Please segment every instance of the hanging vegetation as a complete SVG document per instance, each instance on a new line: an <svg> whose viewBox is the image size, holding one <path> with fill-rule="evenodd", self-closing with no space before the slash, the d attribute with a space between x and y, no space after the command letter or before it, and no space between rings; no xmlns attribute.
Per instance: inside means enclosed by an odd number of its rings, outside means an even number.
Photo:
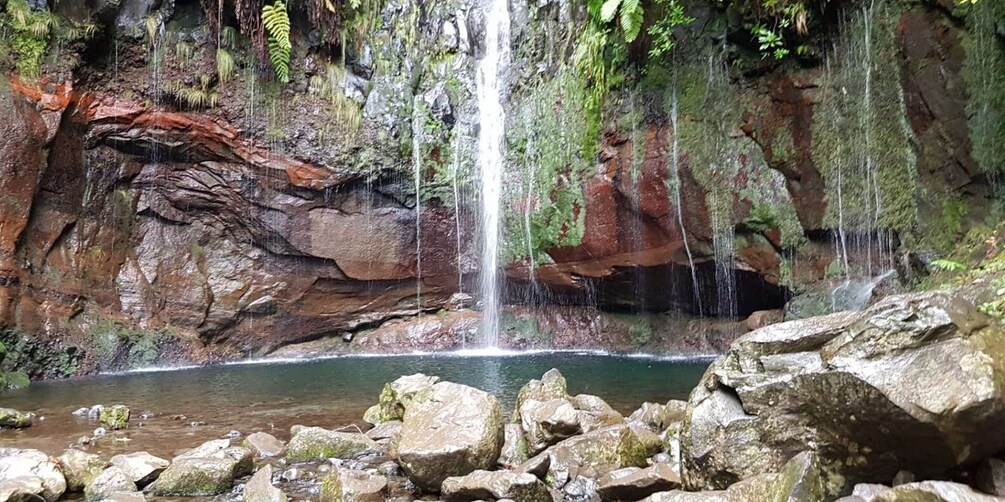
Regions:
<svg viewBox="0 0 1005 502"><path fill-rule="evenodd" d="M290 40L290 21L285 3L281 0L277 0L274 4L264 6L262 10L262 21L268 33L268 40L269 58L278 79L284 83L289 82L289 73L290 55L292 47Z"/></svg>

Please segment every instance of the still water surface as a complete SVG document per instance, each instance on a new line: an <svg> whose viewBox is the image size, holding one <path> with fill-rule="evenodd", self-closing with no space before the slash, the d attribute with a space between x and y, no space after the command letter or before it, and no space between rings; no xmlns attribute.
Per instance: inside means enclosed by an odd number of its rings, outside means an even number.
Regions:
<svg viewBox="0 0 1005 502"><path fill-rule="evenodd" d="M145 450L165 457L236 430L243 435L262 430L288 440L290 426L294 424L316 425L331 428L360 425L364 411L375 402L383 384L404 375L420 372L480 388L497 396L508 413L521 386L555 366L567 377L570 394L586 393L598 395L626 415L646 401L663 402L669 399L685 399L708 365L708 360L673 360L591 354L552 352L503 356L418 355L375 357L344 357L311 361L222 365L182 370L106 375L74 380L33 383L29 388L0 395L0 406L32 411L45 418L24 431L0 431L0 445L38 448L56 455L83 436L91 436L98 423L71 415L74 410L96 404L125 404L134 411L130 429L108 434L88 450L107 454Z"/></svg>

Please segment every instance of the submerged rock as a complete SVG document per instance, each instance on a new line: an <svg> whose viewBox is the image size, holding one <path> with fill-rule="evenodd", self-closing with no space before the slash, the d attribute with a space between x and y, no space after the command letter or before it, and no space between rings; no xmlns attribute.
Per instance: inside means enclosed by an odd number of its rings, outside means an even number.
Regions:
<svg viewBox="0 0 1005 502"><path fill-rule="evenodd" d="M286 456L291 461L324 460L330 458L353 458L367 451L377 449L378 445L364 434L332 431L318 427L304 427L297 430L289 443Z"/></svg>
<svg viewBox="0 0 1005 502"><path fill-rule="evenodd" d="M5 490L13 490L13 493L18 493L22 490L34 489L36 484L41 485L41 491L36 493L47 501L58 500L66 490L67 486L65 477L60 470L56 460L41 451L28 449L0 448L0 483L4 483ZM29 480L34 477L39 482L31 481L22 484L21 480Z"/></svg>
<svg viewBox="0 0 1005 502"><path fill-rule="evenodd" d="M463 501L508 499L517 502L552 502L552 497L546 485L533 475L528 473L519 473L511 471L492 471L478 470L464 476L447 478L443 481L441 489L441 497L447 501Z"/></svg>
<svg viewBox="0 0 1005 502"><path fill-rule="evenodd" d="M320 498L320 502L383 502L383 493L387 486L387 480L383 476L373 475L364 471L345 469L335 469L323 480Z"/></svg>
<svg viewBox="0 0 1005 502"><path fill-rule="evenodd" d="M475 470L492 468L500 456L503 440L503 421L501 408L496 398L488 393L468 386L447 382L441 382L432 386L406 408L400 439L397 444L398 460L409 479L417 485L428 490L438 490L441 482L448 477L465 475Z"/></svg>
<svg viewBox="0 0 1005 502"><path fill-rule="evenodd" d="M68 492L81 492L96 477L102 472L106 464L99 456L74 449L70 449L65 452L57 459L62 472L65 478Z"/></svg>
<svg viewBox="0 0 1005 502"><path fill-rule="evenodd" d="M244 498L245 502L285 502L288 500L285 494L279 489L272 484L273 471L271 465L266 464L254 474L245 486L244 491Z"/></svg>
<svg viewBox="0 0 1005 502"><path fill-rule="evenodd" d="M680 436L685 487L692 489L720 489L758 473L778 472L786 461L805 449L817 451L824 466L844 476L843 483L888 482L902 468L925 478L940 476L958 466L977 462L1005 448L1005 436L986 433L1005 427L1005 332L968 302L940 292L889 297L864 312L844 312L822 317L773 325L740 337L708 370L689 401L688 414Z"/></svg>
<svg viewBox="0 0 1005 502"><path fill-rule="evenodd" d="M99 410L99 416L100 422L109 429L116 430L125 429L128 425L131 413L128 407L121 405L116 405Z"/></svg>
<svg viewBox="0 0 1005 502"><path fill-rule="evenodd" d="M17 429L31 427L33 420L33 414L9 408L0 408L0 428L15 428Z"/></svg>

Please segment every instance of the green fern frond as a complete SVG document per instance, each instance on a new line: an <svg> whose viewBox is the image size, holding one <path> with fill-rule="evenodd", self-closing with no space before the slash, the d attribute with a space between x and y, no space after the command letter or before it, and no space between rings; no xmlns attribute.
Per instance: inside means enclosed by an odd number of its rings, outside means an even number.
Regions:
<svg viewBox="0 0 1005 502"><path fill-rule="evenodd" d="M232 78L236 70L236 64L234 59L230 52L222 48L217 49L216 58L217 71L220 83L226 83Z"/></svg>
<svg viewBox="0 0 1005 502"><path fill-rule="evenodd" d="M188 42L184 41L178 41L175 47L175 54L177 58L186 61L190 60L194 57L195 53L195 49L194 45Z"/></svg>
<svg viewBox="0 0 1005 502"><path fill-rule="evenodd" d="M290 55L292 47L290 39L290 21L285 2L277 0L271 5L265 5L262 9L262 21L269 35L268 44L270 59L278 79L284 83L289 82L289 71Z"/></svg>

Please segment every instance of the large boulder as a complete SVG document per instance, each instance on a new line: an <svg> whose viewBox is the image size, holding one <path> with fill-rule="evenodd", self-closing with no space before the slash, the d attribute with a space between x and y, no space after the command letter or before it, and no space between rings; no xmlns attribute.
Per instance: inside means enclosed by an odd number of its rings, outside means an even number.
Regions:
<svg viewBox="0 0 1005 502"><path fill-rule="evenodd" d="M647 502L816 502L827 500L833 500L835 496L826 494L826 477L815 453L803 452L785 464L779 473L762 473L740 481L723 490L717 491L689 492L678 490L656 493L643 500Z"/></svg>
<svg viewBox="0 0 1005 502"><path fill-rule="evenodd" d="M114 455L111 459L111 464L119 468L128 475L130 479L140 487L144 486L155 480L169 465L169 461L160 458L152 455L144 451L127 454Z"/></svg>
<svg viewBox="0 0 1005 502"><path fill-rule="evenodd" d="M539 479L530 473L519 473L511 471L490 471L478 470L464 476L448 478L442 482L441 495L444 500L449 501L497 500L508 499L517 502L552 502L552 497L548 487Z"/></svg>
<svg viewBox="0 0 1005 502"><path fill-rule="evenodd" d="M256 457L264 458L281 456L286 450L286 446L282 441L267 433L263 432L256 432L247 436L242 443L243 446L250 449Z"/></svg>
<svg viewBox="0 0 1005 502"><path fill-rule="evenodd" d="M923 478L937 477L958 466L973 464L1005 448L1005 436L987 433L1005 427L1005 334L1002 327L977 311L973 304L942 292L891 296L863 312L843 312L822 317L771 325L737 339L726 354L712 364L690 398L687 416L680 435L683 482L688 489L723 489L739 480L761 473L778 472L784 463L802 451L816 451L825 468L843 474L845 483L890 481L898 470L906 469Z"/></svg>
<svg viewBox="0 0 1005 502"><path fill-rule="evenodd" d="M407 406L416 395L430 388L439 381L439 377L429 376L420 373L401 377L390 383L385 384L378 398L378 404L367 410L364 416L364 420L375 425L389 421L402 419Z"/></svg>
<svg viewBox="0 0 1005 502"><path fill-rule="evenodd" d="M439 382L417 397L406 407L400 438L396 446L398 460L406 474L416 485L428 490L438 490L441 482L448 477L465 475L475 470L492 468L499 458L503 442L503 419L501 407L495 397L485 392L468 386L447 382Z"/></svg>
<svg viewBox="0 0 1005 502"><path fill-rule="evenodd" d="M176 456L151 486L150 492L158 496L212 496L227 492L233 485L235 478L253 473L254 468L252 452L246 448L230 446L230 440L213 440L183 454Z"/></svg>
<svg viewBox="0 0 1005 502"><path fill-rule="evenodd" d="M925 481L903 484L884 491L870 500L874 502L986 502L1001 501L1001 498L980 493L965 485L957 483L942 481Z"/></svg>
<svg viewBox="0 0 1005 502"><path fill-rule="evenodd" d="M602 499L610 501L623 500L639 500L655 493L674 489L680 487L680 475L667 464L658 463L646 468L630 467L613 471L600 478L598 492Z"/></svg>
<svg viewBox="0 0 1005 502"><path fill-rule="evenodd" d="M85 499L88 501L97 501L104 500L113 493L122 492L133 492L137 491L137 485L133 482L128 474L120 468L116 466L111 466L106 469L88 483L84 490Z"/></svg>
<svg viewBox="0 0 1005 502"><path fill-rule="evenodd" d="M533 455L558 442L578 434L582 432L577 411L567 399L557 398L544 401L529 399L522 402L519 410L521 424L526 436L528 453Z"/></svg>
<svg viewBox="0 0 1005 502"><path fill-rule="evenodd" d="M536 472L535 467L543 464L547 456L547 474L545 478L556 488L561 488L571 479L582 476L597 479L613 471L628 467L644 467L648 465L647 459L659 451L661 447L661 440L653 433L644 429L621 424L583 434L563 441L527 461L519 470L525 472Z"/></svg>
<svg viewBox="0 0 1005 502"><path fill-rule="evenodd" d="M330 458L353 458L367 451L377 449L377 443L360 432L338 432L316 427L303 427L298 429L289 443L287 451L287 460L296 461L324 460Z"/></svg>
<svg viewBox="0 0 1005 502"><path fill-rule="evenodd" d="M519 412L524 402L528 400L545 401L554 399L568 398L567 387L567 381L558 369L552 368L543 374L541 380L532 379L519 390L516 403L514 410L514 421L519 421Z"/></svg>
<svg viewBox="0 0 1005 502"><path fill-rule="evenodd" d="M18 485L17 490L32 488L37 485L41 485L41 490L38 494L47 501L58 500L66 490L67 486L66 480L59 468L57 461L41 451L28 449L0 448L0 483L11 482L5 484L7 491ZM31 487L23 486L26 481Z"/></svg>

